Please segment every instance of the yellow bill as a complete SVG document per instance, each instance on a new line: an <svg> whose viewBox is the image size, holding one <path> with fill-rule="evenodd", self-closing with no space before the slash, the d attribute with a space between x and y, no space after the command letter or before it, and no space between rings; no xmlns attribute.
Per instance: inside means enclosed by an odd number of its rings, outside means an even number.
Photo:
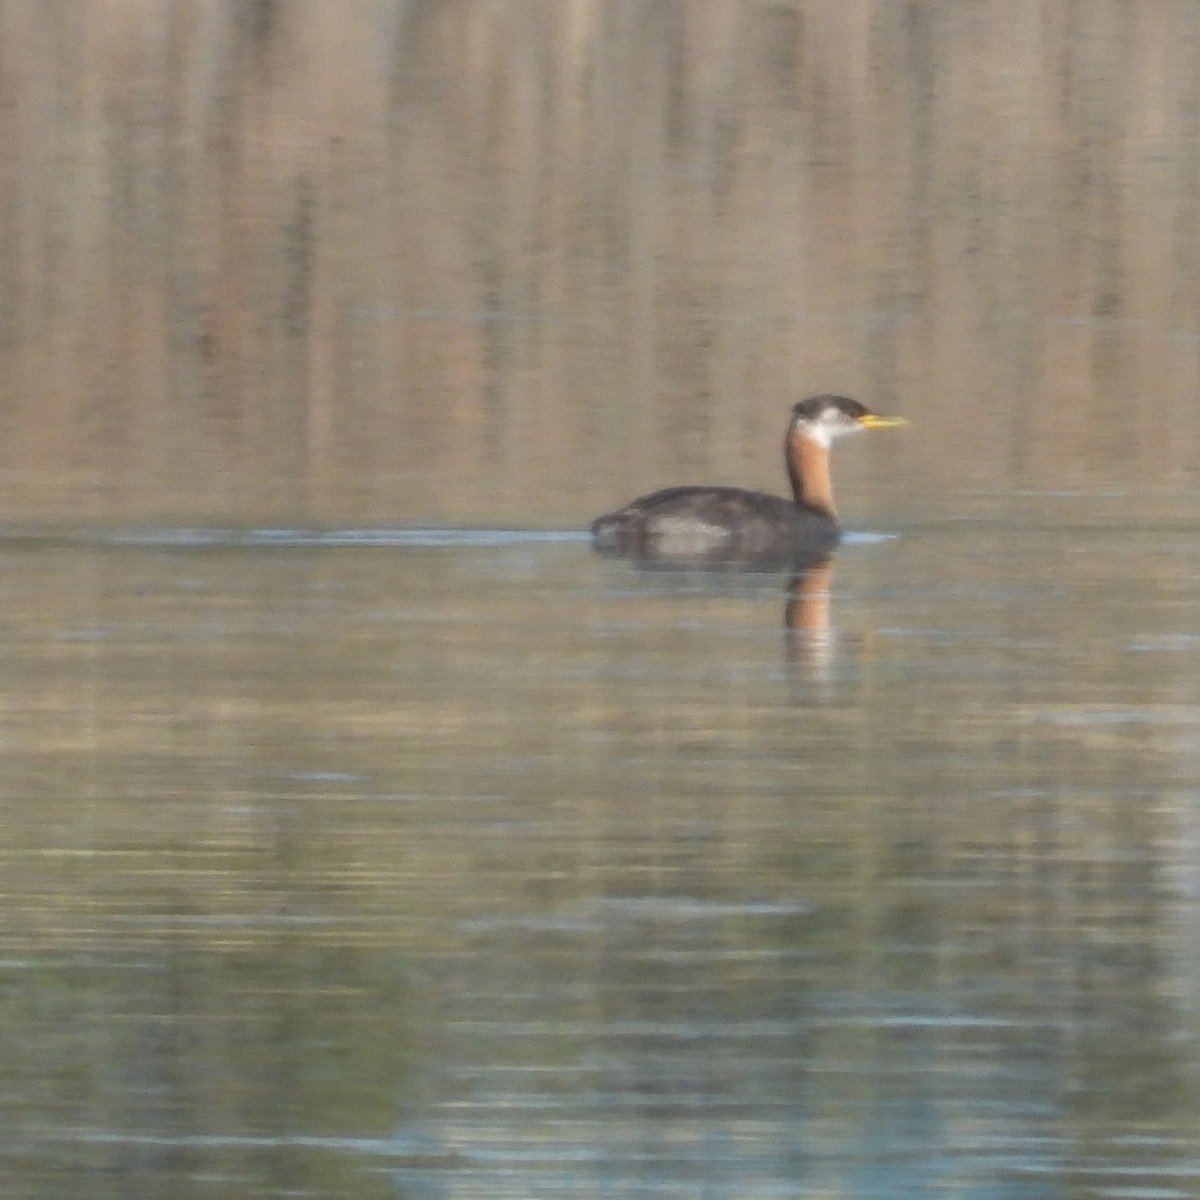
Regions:
<svg viewBox="0 0 1200 1200"><path fill-rule="evenodd" d="M863 428L870 430L901 426L908 423L906 419L901 417L886 417L868 413L860 418L860 423Z"/></svg>

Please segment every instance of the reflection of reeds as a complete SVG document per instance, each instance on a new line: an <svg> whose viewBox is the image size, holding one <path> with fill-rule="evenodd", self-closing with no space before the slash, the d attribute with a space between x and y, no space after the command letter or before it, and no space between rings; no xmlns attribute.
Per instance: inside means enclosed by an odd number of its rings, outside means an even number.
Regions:
<svg viewBox="0 0 1200 1200"><path fill-rule="evenodd" d="M739 5L471 3L322 5L284 0L237 20L220 8L176 6L64 22L51 5L9 11L0 30L12 61L0 227L6 285L0 499L9 515L580 522L613 494L636 493L653 479L723 479L770 487L777 411L796 395L828 386L921 418L922 438L876 451L894 465L887 483L875 462L847 465L847 491L881 511L884 499L1111 475L1163 477L1194 463L1200 313L1191 204L1197 167L1190 40L1200 14L1180 3L1137 7L1130 19L1053 4L1035 28L1001 9L965 23L953 5Z"/></svg>

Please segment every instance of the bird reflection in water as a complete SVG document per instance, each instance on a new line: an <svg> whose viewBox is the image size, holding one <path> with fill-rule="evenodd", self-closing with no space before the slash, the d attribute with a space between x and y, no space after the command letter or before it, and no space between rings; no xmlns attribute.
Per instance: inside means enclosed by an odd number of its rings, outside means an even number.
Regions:
<svg viewBox="0 0 1200 1200"><path fill-rule="evenodd" d="M817 679L826 678L833 664L835 640L831 612L832 608L831 593L833 570L832 558L828 557L792 575L788 584L788 598L785 606L784 625L787 635L788 662L807 665Z"/></svg>
<svg viewBox="0 0 1200 1200"><path fill-rule="evenodd" d="M838 437L905 424L903 418L877 416L860 402L843 396L822 394L795 403L783 442L792 499L740 488L720 486L678 486L651 493L595 520L591 527L594 549L603 554L627 558L641 568L670 571L735 572L790 571L785 611L790 661L807 663L819 676L827 673L833 658L831 603L832 554L842 536L833 500L829 461L831 445Z"/></svg>

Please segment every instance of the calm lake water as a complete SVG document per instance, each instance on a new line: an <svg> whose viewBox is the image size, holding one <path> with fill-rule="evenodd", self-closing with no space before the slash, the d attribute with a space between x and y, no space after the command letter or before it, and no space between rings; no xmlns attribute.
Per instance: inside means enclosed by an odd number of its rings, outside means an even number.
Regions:
<svg viewBox="0 0 1200 1200"><path fill-rule="evenodd" d="M980 517L851 535L826 579L653 574L595 556L581 534L465 530L223 533L129 530L7 540L0 549L5 604L0 955L6 1049L0 1069L6 1196L341 1197L1183 1197L1200 1195L1200 875L1200 545L1180 496L1176 518L1137 524L1096 515L1096 498L1028 497L1020 522Z"/></svg>
<svg viewBox="0 0 1200 1200"><path fill-rule="evenodd" d="M0 372L0 1200L930 1200L1200 1200L1200 6L1192 0L543 0L286 0L156 3L1 3ZM783 488L780 445L791 404L829 390L911 423L837 449L836 492L852 535L829 567L801 577L649 572L593 555L581 528L634 495L679 482Z"/></svg>

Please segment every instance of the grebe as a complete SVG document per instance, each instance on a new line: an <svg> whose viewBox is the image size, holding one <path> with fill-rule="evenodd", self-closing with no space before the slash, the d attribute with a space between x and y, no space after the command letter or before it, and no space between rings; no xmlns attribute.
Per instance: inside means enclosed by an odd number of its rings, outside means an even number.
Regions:
<svg viewBox="0 0 1200 1200"><path fill-rule="evenodd" d="M722 486L675 486L636 499L624 507L598 518L591 527L596 550L653 561L800 563L826 556L839 541L840 533L832 497L828 454L834 439L855 432L905 424L904 419L877 416L856 400L836 395L816 395L794 404L785 440L785 457L793 495L791 500L761 492Z"/></svg>

